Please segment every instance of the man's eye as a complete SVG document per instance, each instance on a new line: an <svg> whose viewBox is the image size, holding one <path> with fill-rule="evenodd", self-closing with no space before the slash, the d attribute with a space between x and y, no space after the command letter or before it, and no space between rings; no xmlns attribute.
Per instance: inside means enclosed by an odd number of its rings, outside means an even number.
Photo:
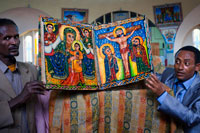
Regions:
<svg viewBox="0 0 200 133"><path fill-rule="evenodd" d="M185 65L188 66L191 64L189 62L185 62Z"/></svg>
<svg viewBox="0 0 200 133"><path fill-rule="evenodd" d="M176 59L175 63L178 64L181 62L177 60Z"/></svg>
<svg viewBox="0 0 200 133"><path fill-rule="evenodd" d="M4 40L10 40L11 37L5 37Z"/></svg>
<svg viewBox="0 0 200 133"><path fill-rule="evenodd" d="M17 35L13 38L18 39L19 39L19 35Z"/></svg>

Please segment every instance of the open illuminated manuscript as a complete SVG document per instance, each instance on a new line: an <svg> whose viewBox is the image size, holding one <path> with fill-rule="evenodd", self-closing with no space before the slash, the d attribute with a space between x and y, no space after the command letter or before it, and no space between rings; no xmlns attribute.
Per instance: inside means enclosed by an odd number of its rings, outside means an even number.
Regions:
<svg viewBox="0 0 200 133"><path fill-rule="evenodd" d="M41 70L41 78L43 82L45 82L47 89L79 90L100 90L118 86L124 85L142 80L146 78L150 75L152 69L150 43L148 27L144 16L139 16L141 17L132 18L108 24L96 25L98 26L83 24L70 24L57 19L46 17L41 17L39 24L40 37L39 42L40 49L39 52L39 63Z"/></svg>

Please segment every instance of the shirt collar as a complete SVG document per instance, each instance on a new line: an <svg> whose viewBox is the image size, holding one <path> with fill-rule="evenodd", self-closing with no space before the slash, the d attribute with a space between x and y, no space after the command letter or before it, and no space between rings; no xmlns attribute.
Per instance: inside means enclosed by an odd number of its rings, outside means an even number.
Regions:
<svg viewBox="0 0 200 133"><path fill-rule="evenodd" d="M8 68L7 65L5 65L0 59L0 69L4 74L6 72Z"/></svg>
<svg viewBox="0 0 200 133"><path fill-rule="evenodd" d="M7 65L5 64L0 60L0 69L3 73L7 73L5 72L9 69ZM16 62L16 70L14 71L18 71L18 69L19 71L18 66Z"/></svg>
<svg viewBox="0 0 200 133"><path fill-rule="evenodd" d="M182 84L187 91L193 82L197 74L196 71L193 76L194 77L192 77L189 79L183 82L182 83ZM179 82L178 81L178 79L176 77L175 83Z"/></svg>

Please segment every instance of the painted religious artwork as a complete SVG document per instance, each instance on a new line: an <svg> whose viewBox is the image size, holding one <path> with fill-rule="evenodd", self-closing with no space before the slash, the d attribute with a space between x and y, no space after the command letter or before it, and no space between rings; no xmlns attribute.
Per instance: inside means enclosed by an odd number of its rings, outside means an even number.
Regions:
<svg viewBox="0 0 200 133"><path fill-rule="evenodd" d="M173 51L174 47L174 43L176 35L176 34L178 27L179 26L172 26L174 27L170 26L172 27L160 27L160 30L162 34L164 39L167 46L166 49L167 47L166 52L169 53L173 53L174 49Z"/></svg>
<svg viewBox="0 0 200 133"><path fill-rule="evenodd" d="M129 19L129 15L128 11L116 11L118 12L113 12L113 22L127 19L128 17Z"/></svg>
<svg viewBox="0 0 200 133"><path fill-rule="evenodd" d="M182 21L182 14L181 3L175 3L173 4L168 4L164 5L156 6L153 7L154 11L155 22L157 26L162 27L162 26L166 26L179 25Z"/></svg>
<svg viewBox="0 0 200 133"><path fill-rule="evenodd" d="M46 17L42 17L40 23L40 32L41 40L40 44L41 62L43 65L41 63L42 80L46 82L46 87L50 89L56 88L65 89L80 89L87 88L94 89L97 84L97 79L95 69L94 53L93 49L92 34L92 28L90 25L76 24L72 25L66 24L61 22L56 19Z"/></svg>
<svg viewBox="0 0 200 133"><path fill-rule="evenodd" d="M66 21L68 22L66 23L80 23L78 24L83 23L88 23L88 9L80 9L72 8L74 9L70 8L62 8L62 19Z"/></svg>
<svg viewBox="0 0 200 133"><path fill-rule="evenodd" d="M41 17L39 24L40 37L39 46L40 50L39 59L41 71L41 79L46 85L47 89L79 90L90 90L107 89L107 88L119 86L135 82L142 80L148 77L152 69L151 56L148 29L145 19L145 17L138 17L115 22L113 23L95 26L91 25L72 23L70 24L60 20L48 17Z"/></svg>
<svg viewBox="0 0 200 133"><path fill-rule="evenodd" d="M151 68L151 62L149 52L150 54L149 41L147 31L148 30L147 26L145 22L145 18L141 16L136 18L127 19L122 21L118 21L114 23L101 25L94 27L94 38L96 51L97 61L97 68L98 82L101 88L106 88L118 86L130 83L146 78L150 74Z"/></svg>

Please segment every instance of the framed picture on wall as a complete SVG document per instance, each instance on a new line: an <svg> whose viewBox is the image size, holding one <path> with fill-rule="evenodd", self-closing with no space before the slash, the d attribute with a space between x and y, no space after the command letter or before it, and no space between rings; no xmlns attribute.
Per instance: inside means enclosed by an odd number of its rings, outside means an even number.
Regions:
<svg viewBox="0 0 200 133"><path fill-rule="evenodd" d="M113 12L113 22L123 20L129 18L129 12L127 11L115 11L117 12Z"/></svg>
<svg viewBox="0 0 200 133"><path fill-rule="evenodd" d="M153 7L154 11L154 16L156 25L160 27L165 26L179 25L182 21L182 12L181 3L175 3L173 4L168 4L156 6Z"/></svg>
<svg viewBox="0 0 200 133"><path fill-rule="evenodd" d="M62 8L62 19L71 23L88 23L88 9L84 9L70 8Z"/></svg>

